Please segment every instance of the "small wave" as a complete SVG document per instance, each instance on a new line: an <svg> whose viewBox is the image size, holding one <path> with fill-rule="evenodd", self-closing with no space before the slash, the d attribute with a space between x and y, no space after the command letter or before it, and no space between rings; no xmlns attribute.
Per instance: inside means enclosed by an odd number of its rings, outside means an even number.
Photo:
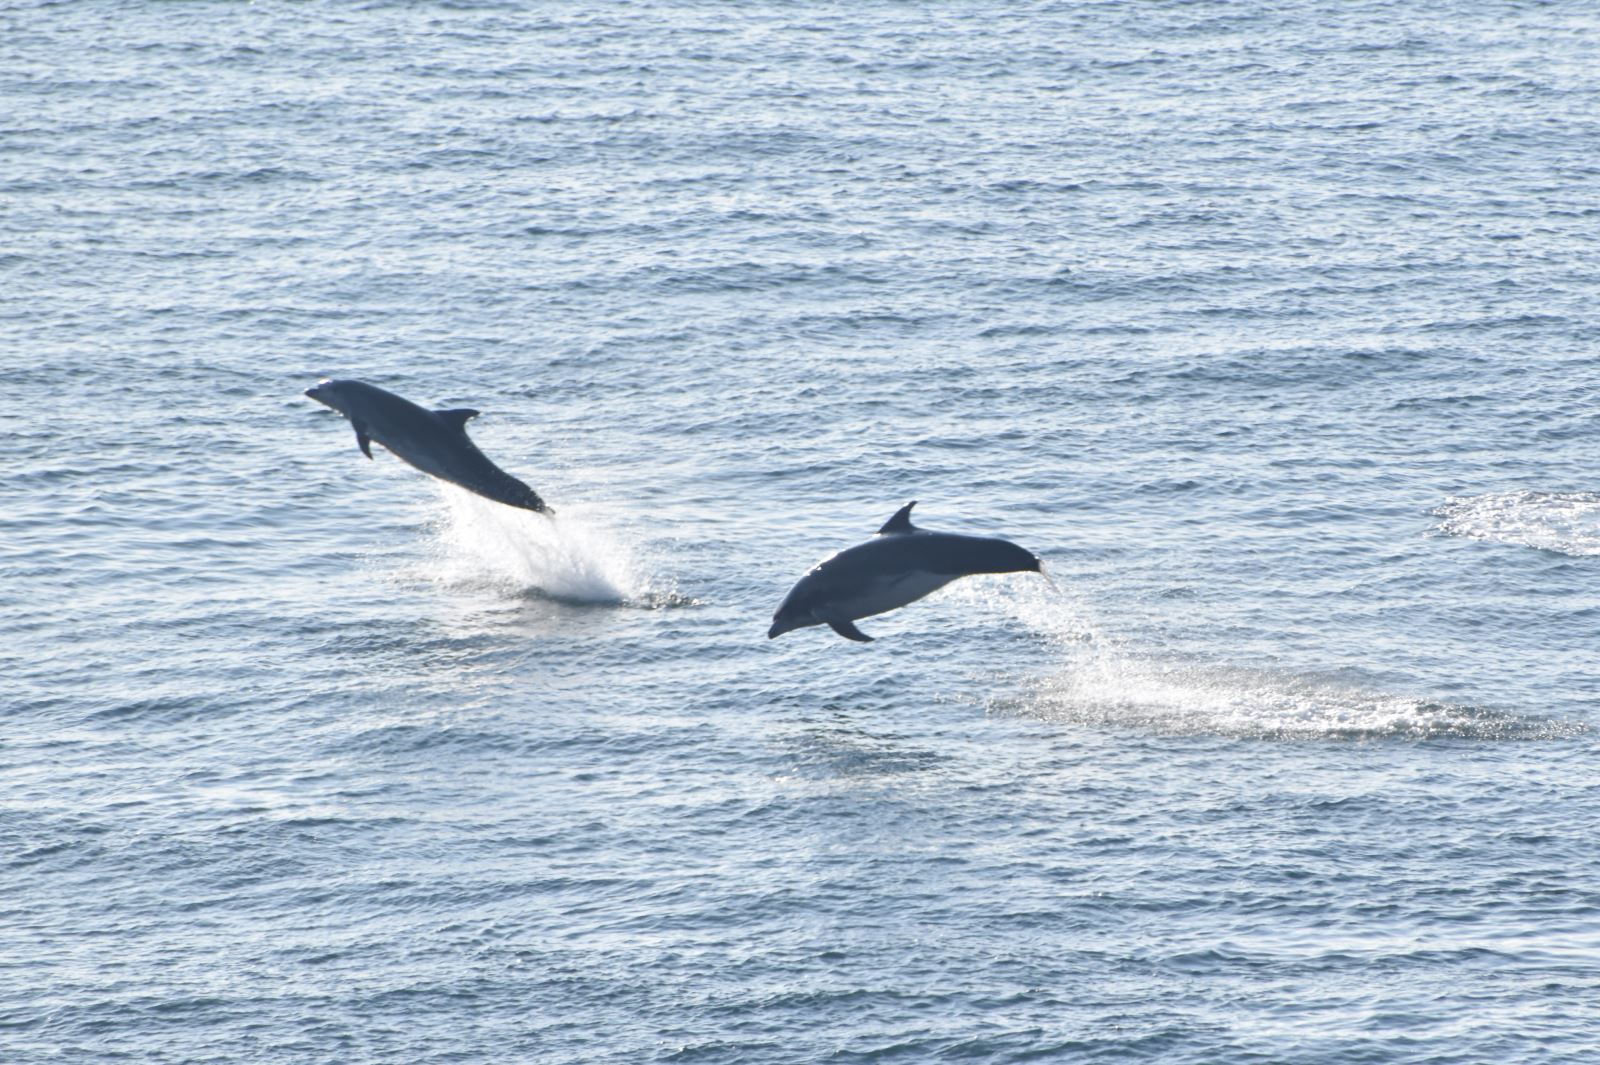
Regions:
<svg viewBox="0 0 1600 1065"><path fill-rule="evenodd" d="M1469 497L1451 497L1431 513L1440 519L1437 529L1441 534L1474 540L1519 545L1575 556L1600 555L1600 493L1586 492L1555 493L1526 490Z"/></svg>
<svg viewBox="0 0 1600 1065"><path fill-rule="evenodd" d="M653 609L694 604L671 588L655 588L632 551L583 506L564 507L553 517L496 504L451 486L438 485L447 507L444 514L433 523L436 545L428 576L449 584L488 586L505 594L579 605L634 605Z"/></svg>

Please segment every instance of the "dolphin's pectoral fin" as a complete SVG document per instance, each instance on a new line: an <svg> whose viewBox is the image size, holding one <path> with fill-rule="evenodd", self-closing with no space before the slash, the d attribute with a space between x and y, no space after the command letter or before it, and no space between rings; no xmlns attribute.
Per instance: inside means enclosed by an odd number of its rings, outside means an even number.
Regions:
<svg viewBox="0 0 1600 1065"><path fill-rule="evenodd" d="M451 409L435 410L433 413L448 424L464 432L466 422L478 416L480 412L476 410L463 408L461 409Z"/></svg>
<svg viewBox="0 0 1600 1065"><path fill-rule="evenodd" d="M852 620L844 618L834 618L830 619L823 619L828 626L839 635L847 639L858 642L873 642L874 638L863 633L855 626Z"/></svg>
<svg viewBox="0 0 1600 1065"><path fill-rule="evenodd" d="M910 512L917 502L913 500L895 513L878 531L878 535L909 533L916 531L910 520Z"/></svg>
<svg viewBox="0 0 1600 1065"><path fill-rule="evenodd" d="M354 421L353 424L358 444L362 452L371 460L373 456L370 447L371 439L367 433L365 422Z"/></svg>

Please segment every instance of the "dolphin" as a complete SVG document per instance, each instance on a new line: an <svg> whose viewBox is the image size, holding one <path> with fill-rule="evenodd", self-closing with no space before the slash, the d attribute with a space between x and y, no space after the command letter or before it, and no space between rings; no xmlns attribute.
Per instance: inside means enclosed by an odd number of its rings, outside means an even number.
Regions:
<svg viewBox="0 0 1600 1065"><path fill-rule="evenodd" d="M345 415L353 425L360 450L371 460L371 443L375 440L412 467L499 503L550 515L554 513L531 487L497 467L467 438L465 423L480 413L471 409L428 410L388 391L360 381L325 379L305 391L305 395Z"/></svg>
<svg viewBox="0 0 1600 1065"><path fill-rule="evenodd" d="M1021 547L1003 539L927 531L911 525L912 501L896 512L872 539L844 550L818 563L796 583L778 607L768 634L769 640L797 628L825 624L847 639L866 643L874 639L857 629L853 621L903 607L964 576L983 573L1043 572L1039 558Z"/></svg>

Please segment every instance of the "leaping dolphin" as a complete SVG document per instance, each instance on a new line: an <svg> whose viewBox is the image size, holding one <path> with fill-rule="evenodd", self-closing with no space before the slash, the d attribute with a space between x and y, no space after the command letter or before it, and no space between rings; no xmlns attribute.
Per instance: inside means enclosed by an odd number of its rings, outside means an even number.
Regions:
<svg viewBox="0 0 1600 1065"><path fill-rule="evenodd" d="M371 442L375 441L413 467L479 495L510 506L548 514L554 514L533 489L496 466L468 438L464 424L480 412L470 409L428 410L383 389L359 381L325 379L305 391L305 395L345 415L353 425L360 450L371 460Z"/></svg>
<svg viewBox="0 0 1600 1065"><path fill-rule="evenodd" d="M864 643L873 640L854 626L855 620L903 607L964 576L983 573L1043 572L1039 558L1014 543L1001 539L926 531L910 524L913 500L894 514L874 538L844 550L818 563L792 588L775 613L768 639L799 628L825 623L842 637Z"/></svg>

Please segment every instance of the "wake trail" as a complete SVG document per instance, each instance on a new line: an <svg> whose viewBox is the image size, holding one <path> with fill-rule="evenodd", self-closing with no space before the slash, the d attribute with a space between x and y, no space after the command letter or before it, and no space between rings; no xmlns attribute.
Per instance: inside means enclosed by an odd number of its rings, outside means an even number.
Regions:
<svg viewBox="0 0 1600 1065"><path fill-rule="evenodd" d="M1013 588L1008 610L1055 651L1055 664L1024 679L1020 693L991 702L991 709L1098 728L1129 728L1163 734L1278 740L1472 739L1476 740L1536 740L1565 738L1585 732L1584 725L1543 716L1377 689L1343 677L1181 658L1169 653L1139 649L1105 634L1077 596L1043 585Z"/></svg>

